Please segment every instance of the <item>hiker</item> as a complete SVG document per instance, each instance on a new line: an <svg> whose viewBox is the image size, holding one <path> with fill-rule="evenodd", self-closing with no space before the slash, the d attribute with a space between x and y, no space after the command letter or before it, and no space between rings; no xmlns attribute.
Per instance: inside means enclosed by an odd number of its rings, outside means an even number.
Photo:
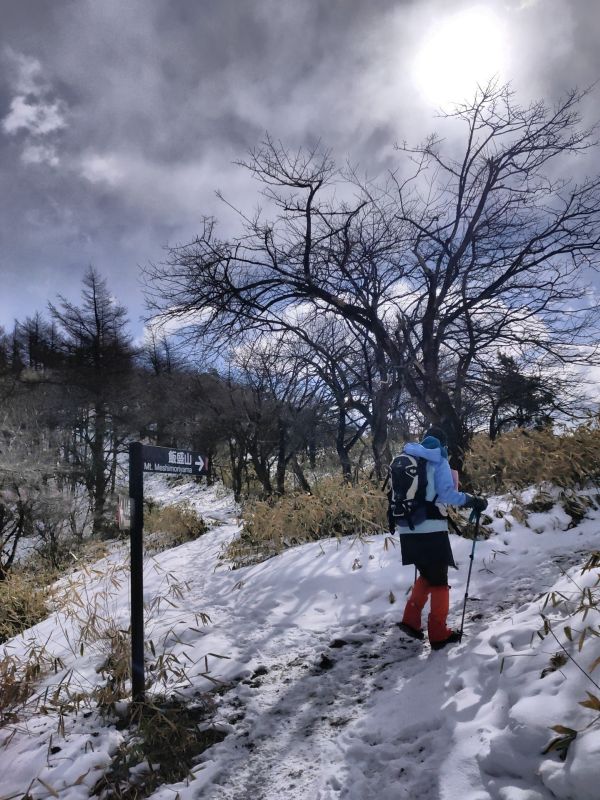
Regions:
<svg viewBox="0 0 600 800"><path fill-rule="evenodd" d="M419 574L415 582L405 608L400 628L413 638L424 639L424 634L421 625L421 612L430 597L430 613L428 619L428 634L431 648L437 650L460 640L460 634L448 628L446 624L449 604L448 566L456 568L449 539L446 505L469 507L480 513L488 506L485 497L471 495L458 491L458 475L449 467L446 434L442 428L435 426L428 429L421 443L407 443L402 453L391 464L392 487L390 494L390 524L400 535L402 562L405 566L414 564Z"/></svg>

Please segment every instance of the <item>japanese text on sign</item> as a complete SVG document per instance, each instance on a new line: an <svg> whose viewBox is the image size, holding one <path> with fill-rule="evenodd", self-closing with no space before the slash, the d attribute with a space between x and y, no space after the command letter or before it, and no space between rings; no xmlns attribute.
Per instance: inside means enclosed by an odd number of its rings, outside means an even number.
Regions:
<svg viewBox="0 0 600 800"><path fill-rule="evenodd" d="M174 464L190 466L192 465L192 453L184 451L180 451L170 450L168 454L168 460L169 464Z"/></svg>
<svg viewBox="0 0 600 800"><path fill-rule="evenodd" d="M208 462L206 458L198 453L172 448L166 448L148 445L143 445L143 471L173 474L206 475L208 470Z"/></svg>

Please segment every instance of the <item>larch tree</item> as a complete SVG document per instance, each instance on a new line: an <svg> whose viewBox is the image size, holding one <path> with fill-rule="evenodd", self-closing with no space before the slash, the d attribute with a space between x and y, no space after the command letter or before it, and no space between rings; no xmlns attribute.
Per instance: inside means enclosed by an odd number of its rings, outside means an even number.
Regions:
<svg viewBox="0 0 600 800"><path fill-rule="evenodd" d="M50 313L57 327L61 360L60 373L65 386L70 387L79 415L79 441L75 443L73 457L81 460L87 489L91 500L93 515L93 533L98 536L104 531L107 495L119 445L119 419L124 412L123 394L126 390L127 376L131 374L134 352L127 330L126 309L111 296L105 281L91 266L84 275L81 303L76 305L61 297L57 305L49 304ZM79 451L83 447L83 456Z"/></svg>

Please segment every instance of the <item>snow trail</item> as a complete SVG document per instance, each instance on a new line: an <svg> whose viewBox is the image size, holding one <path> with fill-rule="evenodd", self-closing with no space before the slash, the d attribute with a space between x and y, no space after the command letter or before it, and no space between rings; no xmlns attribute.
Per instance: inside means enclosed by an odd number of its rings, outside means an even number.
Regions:
<svg viewBox="0 0 600 800"><path fill-rule="evenodd" d="M409 661L420 660L423 646L402 636L398 628L380 621L332 631L333 636L318 636L301 650L267 667L263 666L223 697L220 714L236 726L228 742L225 771L220 775L215 788L205 795L210 798L268 797L269 786L279 786L280 791L285 789L287 797L320 796L324 773L331 772L331 763L339 760L341 733L352 723L360 719L364 709L376 693L385 690L387 681L393 680L393 672L402 664L404 668L403 680L417 671L417 667L408 668ZM339 780L333 772L328 779L332 787L341 787Z"/></svg>

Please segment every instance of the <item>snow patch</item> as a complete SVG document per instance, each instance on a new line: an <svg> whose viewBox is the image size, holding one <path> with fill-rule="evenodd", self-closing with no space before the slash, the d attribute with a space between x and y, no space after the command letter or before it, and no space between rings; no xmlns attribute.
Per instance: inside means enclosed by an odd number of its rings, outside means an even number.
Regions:
<svg viewBox="0 0 600 800"><path fill-rule="evenodd" d="M577 567L597 545L598 511L569 531L557 508L535 517L535 529L515 522L509 531L494 511L508 506L506 499L490 503L492 537L477 543L463 643L435 653L426 645L406 638L397 627L414 570L401 567L399 547L384 547L385 535L364 542L327 540L291 549L263 563L233 571L219 559L225 546L239 534L236 505L223 489L149 478L146 495L161 503L187 501L204 517L218 523L205 536L145 560L145 599L148 606L147 635L187 663L192 685L182 695L214 690L218 684L216 721L229 735L202 755L193 770L195 780L161 787L152 798L230 800L241 798L347 800L418 798L422 800L596 800L600 732L593 726L576 736L563 763L554 752L542 755L556 723L583 730L594 714L578 705L590 686L571 661L541 678L558 645L549 638L540 641L540 597L550 589L568 595L573 581L590 586L595 574L580 577ZM92 715L67 715L64 737L56 734L56 716L32 715L25 726L6 726L0 735L2 798L29 793L34 800L51 797L51 786L63 800L85 799L122 740L122 734ZM98 653L74 651L68 640L74 629L60 612L3 646L4 652L23 653L29 641L44 641L88 687L98 683ZM97 564L86 586L89 594L100 591L110 567L122 569L124 580L110 590L110 609L119 625L128 626L129 602L125 551L120 549ZM460 620L471 542L450 536L459 568L450 578L453 618ZM586 645L586 663L598 655L597 638ZM60 673L41 682L49 688L61 678ZM159 603L174 580L178 590ZM555 609L556 631L561 631L561 611ZM202 613L211 617L207 624L197 621ZM352 569L358 557L363 569Z"/></svg>

